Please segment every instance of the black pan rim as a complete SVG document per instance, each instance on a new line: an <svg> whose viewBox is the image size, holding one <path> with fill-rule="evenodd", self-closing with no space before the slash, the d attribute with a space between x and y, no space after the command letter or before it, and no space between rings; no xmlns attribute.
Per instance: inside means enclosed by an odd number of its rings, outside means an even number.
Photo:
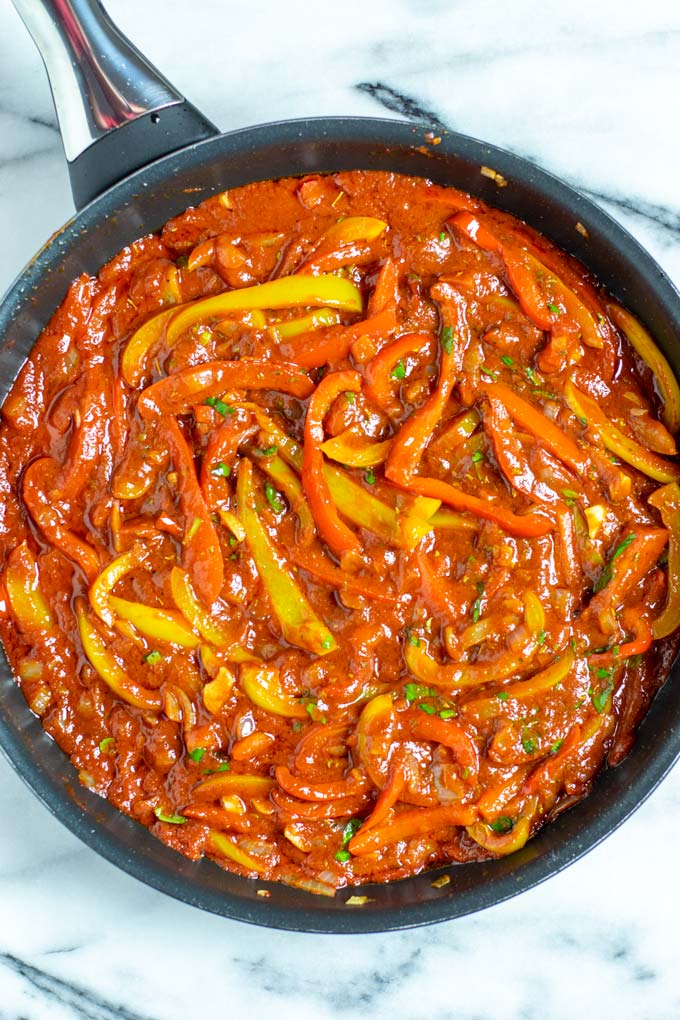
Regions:
<svg viewBox="0 0 680 1020"><path fill-rule="evenodd" d="M457 865L388 886L352 887L332 901L293 891L300 905L278 906L274 884L238 878L245 894L199 888L184 872L208 867L224 873L210 862L192 865L111 806L78 786L75 770L69 765L74 789L65 788L28 750L23 733L37 727L59 757L69 760L42 730L41 722L30 713L4 662L0 670L0 683L11 701L14 693L23 701L22 725L13 725L6 711L0 711L0 744L13 767L48 808L66 827L104 858L147 885L194 906L227 917L272 928L322 933L353 933L398 930L463 916L502 902L541 883L584 855L623 823L654 790L680 755L680 715L676 683L665 684L640 729L638 743L646 747L647 765L638 778L580 828L569 821L578 817L580 804L545 829L557 845L538 857L532 850L541 833L514 857L523 859L515 868L503 862L490 862L491 877L481 890L456 892ZM314 118L249 127L197 143L161 159L125 179L83 209L47 242L9 289L0 307L0 337L6 336L20 310L30 304L46 274L58 273L63 254L89 231L142 193L163 187L176 169L197 168L216 154L247 160L264 148L358 143L389 161L391 148L413 154L414 174L442 181L442 158L455 156L479 166L491 167L507 180L510 193L514 182L533 190L548 207L552 202L572 225L581 224L628 264L631 273L641 275L665 313L676 337L680 335L680 296L666 274L629 233L591 201L534 164L497 147L457 133L437 131L438 143L427 126L387 119L359 118ZM431 891L419 904L372 906L371 901L406 883ZM592 268L587 256L587 239L575 230L567 245L548 228L537 227ZM122 840L92 819L94 814L122 827L134 826L136 849L132 853ZM675 718L663 741L650 741L654 720L665 712L675 696ZM490 203L505 207L506 190L499 191L491 179L480 175L477 193ZM430 881L444 871L453 877L449 886L434 893ZM343 906L350 895L368 895L369 901L363 907ZM185 205L197 203L221 188L210 186L203 194L187 195ZM615 769L598 779L591 801L604 781L614 786ZM252 895L254 886L272 893L271 900ZM625 301L626 281L622 281L615 295ZM263 178L244 171L242 183ZM4 396L14 377L0 380ZM304 174L318 167L301 165L297 173ZM24 360L14 351L15 369ZM559 834L572 829L565 840ZM160 865L151 856L164 858Z"/></svg>

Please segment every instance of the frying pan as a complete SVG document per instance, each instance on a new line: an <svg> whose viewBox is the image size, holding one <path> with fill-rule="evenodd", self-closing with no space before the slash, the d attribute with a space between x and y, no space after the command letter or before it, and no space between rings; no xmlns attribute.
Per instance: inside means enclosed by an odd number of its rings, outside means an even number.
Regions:
<svg viewBox="0 0 680 1020"><path fill-rule="evenodd" d="M214 193L253 181L288 175L356 169L386 170L421 176L468 191L528 222L582 261L651 331L680 375L680 297L663 271L626 231L587 199L533 164L470 137L398 121L361 118L328 118L278 122L223 134L185 100L113 25L97 0L13 0L46 61L78 213L48 241L13 284L0 307L0 400L5 396L38 335L77 274L92 273L128 243ZM29 710L3 656L0 663L0 744L13 766L46 806L76 835L105 858L150 886L210 912L270 927L319 932L363 932L399 929L461 916L502 901L541 882L584 854L622 823L656 787L680 754L680 667L676 664L641 726L635 748L623 764L600 775L590 796L547 826L520 852L500 860L449 867L450 884L434 889L432 872L395 883L344 890L331 900L280 885L241 878L206 860L194 864L169 849L143 828L79 784L75 770ZM359 894L368 898L362 907L347 905L348 897ZM493 168L502 178L482 175L481 167Z"/></svg>

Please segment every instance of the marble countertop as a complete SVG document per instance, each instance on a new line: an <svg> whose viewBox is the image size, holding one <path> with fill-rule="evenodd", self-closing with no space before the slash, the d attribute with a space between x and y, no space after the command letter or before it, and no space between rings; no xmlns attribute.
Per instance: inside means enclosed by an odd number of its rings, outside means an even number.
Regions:
<svg viewBox="0 0 680 1020"><path fill-rule="evenodd" d="M50 816L0 758L0 1020L178 1020L221 1017L333 1020L354 1016L380 1020L570 1020L575 1016L637 1020L676 1020L680 1015L677 919L680 909L676 859L680 836L680 771L678 767L628 823L582 861L523 896L474 916L424 929L374 936L314 936L257 929L202 913L144 887L95 855ZM675 0L650 0L644 5L585 0L516 0L511 5L497 0L347 0L333 12L306 0L250 1L108 0L109 12L136 42L213 121L225 129L286 117L339 114L421 117L485 139L532 158L596 199L647 247L676 282L680 283L677 100L680 93L680 9ZM72 209L67 175L46 78L39 57L8 0L0 2L0 216L6 241L0 248L0 291Z"/></svg>

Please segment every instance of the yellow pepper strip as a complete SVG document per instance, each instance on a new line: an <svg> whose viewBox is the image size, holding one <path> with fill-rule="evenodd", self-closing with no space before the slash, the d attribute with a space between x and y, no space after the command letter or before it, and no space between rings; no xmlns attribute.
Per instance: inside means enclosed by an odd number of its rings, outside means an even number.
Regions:
<svg viewBox="0 0 680 1020"><path fill-rule="evenodd" d="M354 524L372 532L394 547L411 549L434 527L430 519L442 502L425 496L409 500L407 513L402 514L373 495L340 468L324 462L324 474L332 498L341 514ZM254 413L259 425L277 448L278 454L291 466L299 472L302 466L302 448L290 437L260 408L253 405L245 404Z"/></svg>
<svg viewBox="0 0 680 1020"><path fill-rule="evenodd" d="M374 757L371 753L372 737L372 732L375 728L380 732L389 733L390 723L394 715L394 704L391 694L385 693L373 697L363 708L357 724L356 733L358 758L371 777L380 781L380 776L375 777Z"/></svg>
<svg viewBox="0 0 680 1020"><path fill-rule="evenodd" d="M318 655L328 654L337 647L333 634L319 618L294 579L292 571L275 546L257 512L252 463L244 457L239 466L237 489L239 516L246 531L246 540L259 575L272 603L272 608L281 628L283 636L288 642Z"/></svg>
<svg viewBox="0 0 680 1020"><path fill-rule="evenodd" d="M251 287L238 289L195 301L184 306L169 323L166 333L166 343L172 347L181 335L198 323L207 323L211 320L223 318L233 311L301 307L326 306L349 312L362 312L362 297L357 287L347 279L330 274L323 274L318 276L304 275L284 277Z"/></svg>
<svg viewBox="0 0 680 1020"><path fill-rule="evenodd" d="M666 604L661 614L654 622L652 628L653 637L658 640L671 634L680 626L680 487L674 482L659 489L649 498L649 502L659 510L664 524L669 532L668 565L667 569L668 587Z"/></svg>
<svg viewBox="0 0 680 1020"><path fill-rule="evenodd" d="M240 673L240 681L244 692L253 703L264 710L283 717L302 719L307 718L306 707L298 700L289 696L281 687L279 670L264 663L243 664Z"/></svg>
<svg viewBox="0 0 680 1020"><path fill-rule="evenodd" d="M376 466L386 461L391 445L391 440L386 440L382 442L372 442L363 434L349 429L325 441L321 446L322 451L331 459L347 466L360 468Z"/></svg>
<svg viewBox="0 0 680 1020"><path fill-rule="evenodd" d="M532 818L536 811L538 804L537 798L531 798L523 812L516 821L508 820L512 827L508 831L498 830L498 822L489 824L477 820L465 828L473 840L485 849L496 854L503 856L513 853L522 848L529 838Z"/></svg>
<svg viewBox="0 0 680 1020"><path fill-rule="evenodd" d="M163 707L163 699L160 691L145 689L131 678L119 664L88 616L85 601L77 598L75 608L81 642L86 656L97 673L115 695L139 710L157 712Z"/></svg>
<svg viewBox="0 0 680 1020"><path fill-rule="evenodd" d="M456 530L461 530L476 531L479 526L478 521L468 516L463 515L447 509L438 509L432 516L429 521L431 529Z"/></svg>
<svg viewBox="0 0 680 1020"><path fill-rule="evenodd" d="M46 600L40 589L38 565L25 540L10 553L4 573L4 582L10 606L16 620L24 631L51 630L54 624L53 617Z"/></svg>
<svg viewBox="0 0 680 1020"><path fill-rule="evenodd" d="M569 648L547 667L536 674L528 680L519 681L508 686L503 689L508 698L520 699L536 696L554 688L557 684L561 683L571 670L576 660L573 651Z"/></svg>
<svg viewBox="0 0 680 1020"><path fill-rule="evenodd" d="M257 859L239 847L235 841L226 835L215 830L210 830L209 839L214 850L221 855L238 864L246 870L252 872L261 873L266 870L266 866L264 862Z"/></svg>
<svg viewBox="0 0 680 1020"><path fill-rule="evenodd" d="M607 306L607 312L614 323L625 335L631 345L652 372L664 404L661 419L671 433L676 434L680 428L680 388L670 365L648 332L636 318L619 305L612 303Z"/></svg>
<svg viewBox="0 0 680 1020"><path fill-rule="evenodd" d="M217 513L221 521L239 543L245 540L245 530L235 514L220 507L217 507Z"/></svg>
<svg viewBox="0 0 680 1020"><path fill-rule="evenodd" d="M609 420L595 401L577 388L572 381L568 380L565 386L565 399L570 409L598 436L604 447L630 465L652 478L662 483L680 481L680 467L650 451L626 435Z"/></svg>
<svg viewBox="0 0 680 1020"><path fill-rule="evenodd" d="M321 327L336 325L341 321L340 316L336 311L328 308L320 308L306 315L289 320L271 323L269 327L271 332L277 340L288 339L314 330Z"/></svg>
<svg viewBox="0 0 680 1020"><path fill-rule="evenodd" d="M100 619L110 626L114 625L115 617L110 604L110 593L117 583L132 570L141 564L142 546L136 545L110 562L99 574L90 589L88 594L90 605Z"/></svg>
<svg viewBox="0 0 680 1020"><path fill-rule="evenodd" d="M143 324L133 335L127 343L121 359L121 372L126 383L131 387L135 388L139 386L147 370L147 359L152 348L160 339L167 324L172 316L177 312L177 308L170 308L156 315Z"/></svg>
<svg viewBox="0 0 680 1020"><path fill-rule="evenodd" d="M207 711L217 715L227 701L235 684L235 678L232 672L225 666L221 666L218 670L216 676L204 686L202 694L204 704Z"/></svg>
<svg viewBox="0 0 680 1020"><path fill-rule="evenodd" d="M199 800L218 800L225 796L237 794L249 798L267 798L274 785L274 780L270 777L251 774L239 774L228 772L218 772L201 781L192 791L192 798Z"/></svg>
<svg viewBox="0 0 680 1020"><path fill-rule="evenodd" d="M374 217L355 216L345 218L334 224L326 231L320 240L319 245L325 248L330 244L344 244L359 241L373 241L387 229L388 224L384 221Z"/></svg>
<svg viewBox="0 0 680 1020"><path fill-rule="evenodd" d="M313 540L316 530L314 519L308 504L305 498L301 483L298 477L286 462L276 454L268 455L260 451L257 460L258 466L273 479L277 486L285 496L294 512L297 516L300 524L299 540L303 546L307 546Z"/></svg>
<svg viewBox="0 0 680 1020"><path fill-rule="evenodd" d="M108 602L117 616L133 624L138 631L150 638L188 648L195 648L200 644L200 640L187 625L183 615L176 611L153 607L140 603L116 597L111 595Z"/></svg>
<svg viewBox="0 0 680 1020"><path fill-rule="evenodd" d="M219 621L212 617L199 600L189 578L188 572L177 565L171 569L170 579L172 596L177 607L195 630L209 643L221 648L225 648L234 642Z"/></svg>

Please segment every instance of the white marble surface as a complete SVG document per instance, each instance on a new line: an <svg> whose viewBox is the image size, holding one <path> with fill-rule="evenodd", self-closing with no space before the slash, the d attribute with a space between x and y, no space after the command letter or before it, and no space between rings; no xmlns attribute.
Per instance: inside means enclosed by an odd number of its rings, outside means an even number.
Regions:
<svg viewBox="0 0 680 1020"><path fill-rule="evenodd" d="M267 931L209 916L153 892L98 858L55 821L0 759L0 1020L167 1020L274 1016L281 1020L338 1020L350 1016L382 1020L571 1020L574 1016L624 1020L676 1020L680 1016L677 851L680 840L680 769L676 769L631 821L583 860L546 884L506 904L469 918L405 933L340 938ZM449 125L528 155L594 196L631 230L680 284L680 202L677 185L680 144L676 115L680 88L680 10L676 0L628 4L606 0L378 0L330 5L268 0L195 0L109 0L107 8L143 50L223 129L291 116L322 114L385 114L378 97L399 108L399 93ZM0 248L0 290L73 208L43 65L8 0L0 0L0 207L4 241Z"/></svg>

